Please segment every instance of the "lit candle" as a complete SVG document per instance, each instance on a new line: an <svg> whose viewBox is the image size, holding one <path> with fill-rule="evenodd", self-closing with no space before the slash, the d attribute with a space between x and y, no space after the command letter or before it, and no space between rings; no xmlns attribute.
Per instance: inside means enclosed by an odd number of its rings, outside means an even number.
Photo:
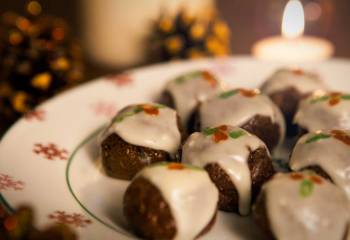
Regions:
<svg viewBox="0 0 350 240"><path fill-rule="evenodd" d="M276 36L264 39L256 43L253 47L252 51L254 56L260 59L291 62L299 62L323 60L331 57L334 52L333 44L328 40L320 38L308 36L303 36L305 24L304 13L303 6L299 0L290 0L286 6L284 11L282 25L282 36Z"/></svg>

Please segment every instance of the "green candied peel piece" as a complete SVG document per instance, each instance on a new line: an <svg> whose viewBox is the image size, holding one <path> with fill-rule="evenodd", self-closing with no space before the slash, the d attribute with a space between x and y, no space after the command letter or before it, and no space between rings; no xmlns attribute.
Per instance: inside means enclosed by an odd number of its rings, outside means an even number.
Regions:
<svg viewBox="0 0 350 240"><path fill-rule="evenodd" d="M186 164L184 164L186 168L188 168L194 170L201 171L205 171L204 168L199 167L197 166Z"/></svg>
<svg viewBox="0 0 350 240"><path fill-rule="evenodd" d="M324 96L318 97L310 100L310 103L313 104L320 102L326 101L330 99L330 96L326 95Z"/></svg>
<svg viewBox="0 0 350 240"><path fill-rule="evenodd" d="M231 90L224 92L220 94L219 93L219 98L225 99L235 95L240 91L236 89L235 90Z"/></svg>
<svg viewBox="0 0 350 240"><path fill-rule="evenodd" d="M202 130L203 134L205 134L207 136L214 134L216 132L217 128L212 128L208 127Z"/></svg>
<svg viewBox="0 0 350 240"><path fill-rule="evenodd" d="M141 107L139 106L137 106L131 110L124 113L119 116L116 117L113 122L114 122L118 123L123 121L126 118L134 115L138 113L143 111Z"/></svg>
<svg viewBox="0 0 350 240"><path fill-rule="evenodd" d="M157 103L155 104L153 104L151 105L159 109L163 108L167 108L167 106Z"/></svg>
<svg viewBox="0 0 350 240"><path fill-rule="evenodd" d="M187 81L188 80L190 80L200 76L201 74L201 72L199 71L193 71L195 72L191 72L178 77L174 80L176 84L181 84Z"/></svg>
<svg viewBox="0 0 350 240"><path fill-rule="evenodd" d="M341 98L343 100L350 100L350 94L344 94L346 95L342 95Z"/></svg>
<svg viewBox="0 0 350 240"><path fill-rule="evenodd" d="M166 162L158 162L154 163L148 166L150 167L165 166L166 166L170 163Z"/></svg>
<svg viewBox="0 0 350 240"><path fill-rule="evenodd" d="M307 144L318 141L324 139L330 138L331 136L327 134L321 133L319 134L317 134L307 139L305 142Z"/></svg>
<svg viewBox="0 0 350 240"><path fill-rule="evenodd" d="M299 192L302 197L308 197L312 194L314 187L314 185L312 181L308 179L303 179L305 180L301 181L299 189Z"/></svg>
<svg viewBox="0 0 350 240"><path fill-rule="evenodd" d="M246 132L242 130L237 130L239 131L233 131L229 133L229 136L234 139L236 139L246 134Z"/></svg>

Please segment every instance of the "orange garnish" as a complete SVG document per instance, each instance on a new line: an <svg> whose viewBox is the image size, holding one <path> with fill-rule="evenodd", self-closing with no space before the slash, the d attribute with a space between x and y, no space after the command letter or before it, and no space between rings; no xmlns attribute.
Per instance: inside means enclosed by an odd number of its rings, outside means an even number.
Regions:
<svg viewBox="0 0 350 240"><path fill-rule="evenodd" d="M295 69L291 72L294 74L300 76L305 74L303 70L301 69Z"/></svg>
<svg viewBox="0 0 350 240"><path fill-rule="evenodd" d="M290 176L293 180L298 180L303 179L303 175L299 173L291 173Z"/></svg>
<svg viewBox="0 0 350 240"><path fill-rule="evenodd" d="M315 183L318 184L322 184L323 181L322 180L320 177L313 175L314 176L310 176L310 180Z"/></svg>
<svg viewBox="0 0 350 240"><path fill-rule="evenodd" d="M8 217L6 220L5 218L4 224L5 228L9 231L13 231L17 226L18 221L17 220L14 216L12 216Z"/></svg>
<svg viewBox="0 0 350 240"><path fill-rule="evenodd" d="M173 170L181 170L185 168L185 166L183 164L179 163L171 163L168 165L168 169Z"/></svg>
<svg viewBox="0 0 350 240"><path fill-rule="evenodd" d="M333 106L337 105L340 101L340 97L336 96L338 97L331 97L329 101L329 105L332 106Z"/></svg>
<svg viewBox="0 0 350 240"><path fill-rule="evenodd" d="M228 135L225 133L219 130L215 132L213 136L213 140L217 143L219 143L221 141L228 139Z"/></svg>
<svg viewBox="0 0 350 240"><path fill-rule="evenodd" d="M339 130L332 130L331 132L332 136L338 140L339 140L348 145L350 145L350 137L346 132Z"/></svg>
<svg viewBox="0 0 350 240"><path fill-rule="evenodd" d="M159 109L151 105L142 105L142 108L145 113L151 115L158 115L159 113Z"/></svg>
<svg viewBox="0 0 350 240"><path fill-rule="evenodd" d="M203 71L202 74L203 79L207 81L212 88L216 87L217 83L217 80L207 71Z"/></svg>
<svg viewBox="0 0 350 240"><path fill-rule="evenodd" d="M340 92L333 92L328 95L331 97L339 97L343 94Z"/></svg>
<svg viewBox="0 0 350 240"><path fill-rule="evenodd" d="M228 128L227 125L222 125L217 128L222 131L227 131Z"/></svg>
<svg viewBox="0 0 350 240"><path fill-rule="evenodd" d="M240 94L243 96L248 97L252 97L256 96L259 92L257 90L243 89L239 89Z"/></svg>

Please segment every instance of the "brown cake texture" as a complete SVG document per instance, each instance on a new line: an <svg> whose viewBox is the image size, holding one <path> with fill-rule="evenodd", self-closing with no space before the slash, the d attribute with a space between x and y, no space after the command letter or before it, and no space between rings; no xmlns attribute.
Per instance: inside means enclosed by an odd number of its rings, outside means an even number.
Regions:
<svg viewBox="0 0 350 240"><path fill-rule="evenodd" d="M240 126L240 127L253 134L260 138L267 146L270 151L271 151L278 145L280 137L280 128L279 124L272 122L272 120L270 117L266 116L259 115L255 115L245 123Z"/></svg>
<svg viewBox="0 0 350 240"><path fill-rule="evenodd" d="M282 113L284 117L286 125L287 132L287 136L292 137L297 135L298 131L297 125L293 124L293 119L296 112L298 108L299 103L306 95L301 94L297 89L293 87L289 87L280 91L277 91L269 95L269 96L274 103L278 106Z"/></svg>
<svg viewBox="0 0 350 240"><path fill-rule="evenodd" d="M208 172L211 179L215 184L219 191L219 209L224 211L233 212L239 213L238 205L239 201L238 193L234 184L227 173L216 163L212 163L205 166L206 171ZM261 147L253 151L250 151L248 162L248 166L251 173L252 189L252 204L256 198L260 191L262 185L268 180L272 177L275 172L273 167L272 162L265 148Z"/></svg>
<svg viewBox="0 0 350 240"><path fill-rule="evenodd" d="M133 231L139 236L145 239L156 240L160 239L164 240L173 239L176 235L177 230L175 221L170 208L168 204L163 197L159 189L146 179L142 177L139 177L129 185L124 196L124 214ZM203 235L211 229L215 222L216 216L216 211L213 217L206 227L198 234L197 238Z"/></svg>
<svg viewBox="0 0 350 240"><path fill-rule="evenodd" d="M255 222L261 229L264 232L267 239L275 240L276 239L273 233L272 234L270 223L268 217L266 205L266 196L264 192L263 192L259 195L258 196L255 204L253 207L253 218Z"/></svg>
<svg viewBox="0 0 350 240"><path fill-rule="evenodd" d="M105 136L101 144L101 152L102 164L107 175L119 179L130 180L144 167L157 162L179 162L181 154L181 145L175 154L171 154L166 151L137 145L127 142L115 132L111 132ZM181 144L185 139L185 132L182 127L178 115L176 115L177 120L176 123L181 136ZM116 121L115 119L131 106L127 106L119 112L112 122ZM153 110L152 105L142 104L137 107L147 107Z"/></svg>
<svg viewBox="0 0 350 240"><path fill-rule="evenodd" d="M106 138L101 144L102 150L102 162L106 173L110 176L116 178L128 180L132 179L142 168L156 162L172 161L171 156L166 152L162 150L157 150L145 147L133 145L125 141L119 136L115 132Z"/></svg>

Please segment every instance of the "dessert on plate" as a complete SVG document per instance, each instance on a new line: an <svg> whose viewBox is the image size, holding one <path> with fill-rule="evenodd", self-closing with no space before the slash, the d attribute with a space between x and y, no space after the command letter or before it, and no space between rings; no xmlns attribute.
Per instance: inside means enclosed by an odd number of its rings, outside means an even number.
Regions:
<svg viewBox="0 0 350 240"><path fill-rule="evenodd" d="M204 70L195 71L187 72L175 78L167 83L161 100L164 104L175 109L178 113L182 122L183 126L186 126L188 131L191 132L190 126L194 124L189 123L193 120L193 112L199 103L203 101L207 98L221 91L221 86L220 82L216 79L214 75L208 71Z"/></svg>
<svg viewBox="0 0 350 240"><path fill-rule="evenodd" d="M346 93L338 92L315 92L314 94L305 99L300 102L299 108L295 116L294 121L300 128L302 132L311 132L319 130L336 129L343 129L350 130L350 94Z"/></svg>
<svg viewBox="0 0 350 240"><path fill-rule="evenodd" d="M259 90L254 89L245 89L239 88L226 91L209 98L199 105L196 114L195 129L199 130L203 130L208 127L217 126L225 124L240 127L257 136L264 141L270 151L271 151L283 141L285 133L285 125L283 117L279 109L267 96L260 94Z"/></svg>
<svg viewBox="0 0 350 240"><path fill-rule="evenodd" d="M145 103L147 104L138 104L130 105L121 110L113 119L111 123L105 130L102 135L101 144L101 155L103 166L107 175L116 178L130 180L139 171L146 166L156 162L171 161L177 161L178 157L178 153L181 143L181 129L177 114L174 110L160 104Z"/></svg>
<svg viewBox="0 0 350 240"><path fill-rule="evenodd" d="M293 136L297 134L297 127L293 123L293 119L298 107L300 100L310 95L315 91L320 90L327 90L327 87L322 80L319 75L313 72L304 70L297 68L281 68L271 75L263 84L260 89L264 94L268 95L275 104L279 107L285 118L287 129L287 136Z"/></svg>
<svg viewBox="0 0 350 240"><path fill-rule="evenodd" d="M129 224L137 235L146 239L172 239L189 240L198 238L208 232L214 224L217 212L218 197L218 192L215 186L211 181L206 171L202 169L178 163L158 163L144 168L132 181L126 191L124 198L124 214Z"/></svg>
<svg viewBox="0 0 350 240"><path fill-rule="evenodd" d="M219 191L219 208L220 210L237 212L242 215L248 215L250 212L251 205L255 198L258 194L263 183L267 181L275 172L273 168L269 151L263 141L241 128L226 125L222 125L217 127L207 128L200 132L193 133L184 144L182 154L182 162L203 168L207 171L211 179L215 184Z"/></svg>
<svg viewBox="0 0 350 240"><path fill-rule="evenodd" d="M269 239L285 239L302 240L313 239L322 240L337 239L341 240L346 238L349 225L349 205L348 200L343 192L333 184L318 175L311 172L304 171L285 174L280 173L276 175L264 185L255 205L253 209L253 216L257 223L265 232Z"/></svg>
<svg viewBox="0 0 350 240"><path fill-rule="evenodd" d="M320 175L329 180L341 188L350 200L350 131L334 130L324 130L306 134L299 139L291 155L289 166L292 170L311 169L318 173Z"/></svg>

